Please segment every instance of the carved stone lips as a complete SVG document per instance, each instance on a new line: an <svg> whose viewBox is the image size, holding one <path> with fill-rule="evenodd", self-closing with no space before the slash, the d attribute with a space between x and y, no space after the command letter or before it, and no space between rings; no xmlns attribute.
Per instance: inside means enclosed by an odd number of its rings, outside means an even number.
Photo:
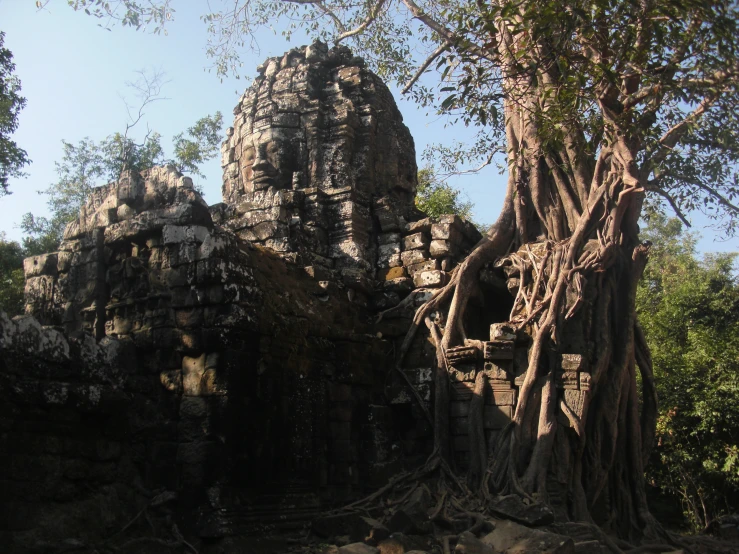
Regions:
<svg viewBox="0 0 739 554"><path fill-rule="evenodd" d="M260 171L258 172L254 172L252 182L256 184L261 184L274 182L274 177L272 174L265 171Z"/></svg>

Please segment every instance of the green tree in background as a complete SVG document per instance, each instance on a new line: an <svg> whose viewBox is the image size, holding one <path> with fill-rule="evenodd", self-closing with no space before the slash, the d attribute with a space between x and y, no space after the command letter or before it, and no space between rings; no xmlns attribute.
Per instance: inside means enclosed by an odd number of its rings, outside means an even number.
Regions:
<svg viewBox="0 0 739 554"><path fill-rule="evenodd" d="M17 76L13 74L16 65L12 61L13 57L11 51L4 47L5 32L0 31L0 196L9 194L8 185L9 178L22 176L22 168L30 162L25 151L19 147L10 137L18 127L18 115L26 104L26 99L20 96L21 84Z"/></svg>
<svg viewBox="0 0 739 554"><path fill-rule="evenodd" d="M445 214L456 214L472 222L472 215L473 203L459 199L460 191L438 178L433 168L426 167L418 171L418 183L416 199L416 207L429 216L436 217Z"/></svg>
<svg viewBox="0 0 739 554"><path fill-rule="evenodd" d="M652 353L656 387L660 403L657 425L657 440L648 471L649 481L665 495L680 503L689 526L696 532L706 527L719 515L739 511L739 357L739 284L734 268L736 254L711 254L699 259L696 255L696 236L683 232L679 220L652 215L643 236L654 243L651 257L637 291L637 313Z"/></svg>
<svg viewBox="0 0 739 554"><path fill-rule="evenodd" d="M149 133L140 144L121 133L116 133L99 142L84 138L76 145L63 141L63 155L61 161L56 163L58 180L41 193L48 197L47 203L51 217L38 217L29 212L23 216L21 227L26 235L23 240L23 248L27 255L34 255L55 250L61 240L66 224L73 220L87 197L94 187L116 180L124 170L129 169L140 171L164 163L173 163L181 170L201 176L200 165L215 156L219 152L221 130L223 123L222 113L218 112L200 119L184 133L177 134L173 140L173 159L168 159L161 144L161 136L157 133Z"/></svg>
<svg viewBox="0 0 739 554"><path fill-rule="evenodd" d="M10 241L6 239L5 233L0 233L0 311L4 311L11 316L20 314L23 310L24 275L23 268L23 262L24 254L20 244L14 241Z"/></svg>

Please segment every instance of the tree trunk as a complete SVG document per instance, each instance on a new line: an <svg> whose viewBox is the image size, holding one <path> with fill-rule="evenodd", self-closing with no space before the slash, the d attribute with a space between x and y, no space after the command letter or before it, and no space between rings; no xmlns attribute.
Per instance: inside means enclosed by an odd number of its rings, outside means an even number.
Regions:
<svg viewBox="0 0 739 554"><path fill-rule="evenodd" d="M507 369L520 383L513 420L499 435L494 448L489 449L481 426L486 372L477 375L469 419L471 450L468 482L484 495L514 493L532 500L547 501L554 495L558 498L557 516L569 520L594 522L628 540L665 538L648 510L644 490L644 465L654 436L656 401L649 352L635 317L635 290L649 250L638 242L638 220L643 193L634 161L635 154L612 120L611 130L596 155L588 153L582 133L574 128L560 142L541 144L537 123L535 90L505 104L510 172L502 215L466 260L457 268L449 284L419 309L401 353L401 360L421 322L425 320L437 349L437 368L441 373L453 364L447 353L455 347L488 341L487 336L469 336L467 310L469 298L479 289L481 271L503 271L515 297L508 324L516 330L515 348L526 350L526 356L517 356ZM449 394L436 392L436 423L448 426ZM437 451L448 457L448 429L437 429ZM636 379L637 366L642 374L642 413ZM433 312L445 314L439 327L429 319ZM500 298L500 305L510 304L510 299Z"/></svg>

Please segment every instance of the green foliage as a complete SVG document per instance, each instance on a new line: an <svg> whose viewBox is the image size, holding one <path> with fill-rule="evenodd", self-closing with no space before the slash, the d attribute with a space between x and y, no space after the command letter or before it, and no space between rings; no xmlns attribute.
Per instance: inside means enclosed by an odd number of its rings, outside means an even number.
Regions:
<svg viewBox="0 0 739 554"><path fill-rule="evenodd" d="M202 176L199 165L216 156L220 152L221 136L221 131L223 127L223 117L220 110L213 115L202 118L186 131L188 138L182 132L173 138L175 160L180 170Z"/></svg>
<svg viewBox="0 0 739 554"><path fill-rule="evenodd" d="M648 471L650 481L681 505L687 521L694 530L701 530L720 514L739 510L739 484L739 284L734 268L735 254L706 255L702 260L696 257L694 236L683 233L679 221L652 214L643 236L655 244L638 290L637 311L652 353L660 409L657 428L657 442Z"/></svg>
<svg viewBox="0 0 739 554"><path fill-rule="evenodd" d="M11 61L13 57L11 51L4 47L4 33L0 30L0 197L8 193L8 181L10 177L19 177L23 175L22 168L30 162L25 151L19 147L10 137L16 130L18 126L18 115L26 104L26 99L20 96L21 84L17 76L13 74L16 65Z"/></svg>
<svg viewBox="0 0 739 554"><path fill-rule="evenodd" d="M496 153L503 166L512 145L505 146L505 101L531 111L537 120L536 132L543 145L562 152L562 145L574 135L583 136L585 145L562 161L591 171L593 159L607 144L606 112L634 142L649 206L662 210L673 209L684 221L693 210L701 211L729 236L737 231L739 187L739 5L733 0L698 2L691 0L658 0L639 5L623 0L505 0L484 3L468 0L370 0L366 2L304 0L292 2L273 0L236 0L232 6L207 10L202 16L210 34L207 51L220 74L240 72L243 52L258 49L254 34L261 29L281 29L287 40L297 28L330 42L348 41L382 77L396 81L421 105L432 106L455 122L476 127L480 131L473 147L454 145L443 162L450 166L490 163ZM94 15L142 28L148 23L157 33L169 20L174 0L142 1L75 0L69 4Z"/></svg>
<svg viewBox="0 0 739 554"><path fill-rule="evenodd" d="M22 248L17 242L6 240L5 233L0 233L0 311L4 311L11 316L17 315L23 312L24 290L24 282L23 262L24 254Z"/></svg>
<svg viewBox="0 0 739 554"><path fill-rule="evenodd" d="M462 192L438 178L433 168L427 167L418 171L418 184L415 202L417 208L428 216L435 217L445 214L456 214L477 226L480 231L484 233L484 226L475 222L472 218L473 203L459 199Z"/></svg>
<svg viewBox="0 0 739 554"><path fill-rule="evenodd" d="M26 213L21 222L21 228L27 236L23 238L23 248L29 256L57 250L66 225L75 218L93 188L118 179L122 171L127 169L140 171L166 163L173 163L182 170L202 176L199 166L219 153L220 133L222 125L222 113L217 113L200 119L184 133L177 134L173 140L174 160L169 160L165 157L159 133L150 133L140 144L118 132L97 143L89 138L83 139L76 145L63 141L63 155L61 161L55 163L58 180L40 193L48 197L47 203L51 216L47 218Z"/></svg>

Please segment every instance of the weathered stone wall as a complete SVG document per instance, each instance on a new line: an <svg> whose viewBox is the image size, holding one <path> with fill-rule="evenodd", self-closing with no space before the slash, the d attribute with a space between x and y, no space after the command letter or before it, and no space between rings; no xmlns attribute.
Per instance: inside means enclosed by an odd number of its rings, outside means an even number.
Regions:
<svg viewBox="0 0 739 554"><path fill-rule="evenodd" d="M432 433L422 409L393 364L416 307L449 278L449 273L481 237L474 227L456 216L426 219L413 207L416 167L412 140L386 87L345 49L314 44L268 61L235 110L236 123L224 145L224 203L208 207L187 179L171 166L124 174L119 181L96 189L64 235L59 251L25 260L27 317L0 320L0 419L8 494L0 499L0 511L10 515L1 527L17 544L57 543L81 527L92 541L121 528L157 492L171 491L179 517L187 517L193 534L213 538L303 521L318 509L381 485L403 465L423 460L432 448ZM406 374L420 392L426 410L431 409L432 348L420 335L408 355ZM94 520L95 506L107 510L105 518Z"/></svg>

